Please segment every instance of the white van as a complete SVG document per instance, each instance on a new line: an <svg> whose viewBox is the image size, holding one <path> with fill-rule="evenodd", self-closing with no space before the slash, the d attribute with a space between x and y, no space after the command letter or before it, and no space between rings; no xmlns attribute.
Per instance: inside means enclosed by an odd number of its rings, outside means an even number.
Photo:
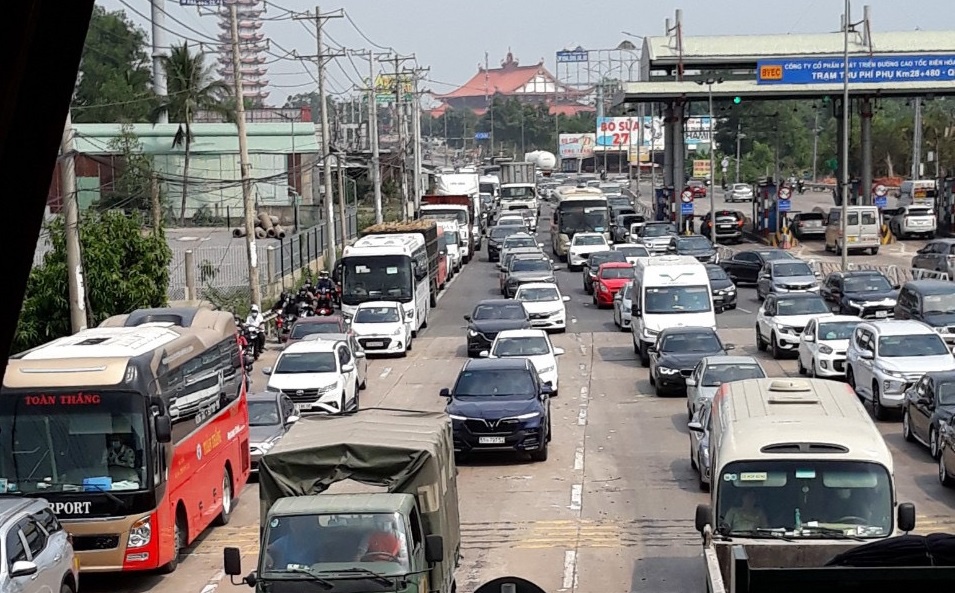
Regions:
<svg viewBox="0 0 955 593"><path fill-rule="evenodd" d="M859 540L883 539L913 528L915 515L913 506L897 504L892 456L880 432L861 403L845 384L817 379L766 379L743 380L723 384L714 397L709 430L709 452L712 471L711 504L698 506L695 526L702 532L707 526L722 539L749 544L751 538L763 545L793 546L792 540L805 538L816 543L846 543L855 546ZM690 430L701 433L705 428L691 421Z"/></svg>
<svg viewBox="0 0 955 593"><path fill-rule="evenodd" d="M450 272L453 274L459 272L463 265L463 250L461 246L461 236L459 223L455 220L437 220L436 223L442 230L445 238L448 255L450 262Z"/></svg>
<svg viewBox="0 0 955 593"><path fill-rule="evenodd" d="M873 256L878 253L881 242L881 225L880 214L876 206L847 206L847 231L845 235L848 242L848 252L858 252L868 249ZM843 240L842 225L842 207L835 207L830 209L828 217L825 238L825 251L841 252Z"/></svg>
<svg viewBox="0 0 955 593"><path fill-rule="evenodd" d="M716 328L715 310L713 305L708 275L705 266L693 256L667 256L640 258L634 266L634 274L631 313L631 330L634 352L638 354L644 367L649 365L649 349L656 341L658 335L665 327L703 327Z"/></svg>

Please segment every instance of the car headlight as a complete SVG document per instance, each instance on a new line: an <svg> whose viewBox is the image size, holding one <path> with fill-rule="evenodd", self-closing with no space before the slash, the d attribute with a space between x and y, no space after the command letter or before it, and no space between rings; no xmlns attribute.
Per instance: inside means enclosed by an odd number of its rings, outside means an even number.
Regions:
<svg viewBox="0 0 955 593"><path fill-rule="evenodd" d="M398 327L393 331L391 335L394 336L399 336L403 334L404 333L404 329L400 327Z"/></svg>
<svg viewBox="0 0 955 593"><path fill-rule="evenodd" d="M598 284L598 290L601 292L609 292L609 290L606 285L602 284Z"/></svg>
<svg viewBox="0 0 955 593"><path fill-rule="evenodd" d="M539 417L542 414L539 412L531 412L533 413L528 413L516 416L514 419L519 420L527 420Z"/></svg>
<svg viewBox="0 0 955 593"><path fill-rule="evenodd" d="M881 368L876 368L884 374L895 378L904 379L904 375L898 371Z"/></svg>
<svg viewBox="0 0 955 593"><path fill-rule="evenodd" d="M820 353L828 355L833 353L833 348L827 345L824 344L819 346L819 351Z"/></svg>
<svg viewBox="0 0 955 593"><path fill-rule="evenodd" d="M788 326L782 325L776 325L776 328L780 333L791 334L795 333L793 328Z"/></svg>
<svg viewBox="0 0 955 593"><path fill-rule="evenodd" d="M465 421L466 417L461 416L452 414L448 415L451 420L458 421Z"/></svg>
<svg viewBox="0 0 955 593"><path fill-rule="evenodd" d="M480 334L476 331L472 329L468 329L468 335L471 337L475 337Z"/></svg>
<svg viewBox="0 0 955 593"><path fill-rule="evenodd" d="M700 455L704 462L704 463L708 464L709 460L709 448L707 447L701 447L700 450Z"/></svg>
<svg viewBox="0 0 955 593"><path fill-rule="evenodd" d="M643 337L648 339L658 335L660 331L650 329L648 328L644 328L643 331Z"/></svg>
<svg viewBox="0 0 955 593"><path fill-rule="evenodd" d="M857 301L849 300L848 299L847 303L850 307L857 308L861 308L864 306L863 303Z"/></svg>
<svg viewBox="0 0 955 593"><path fill-rule="evenodd" d="M681 370L667 367L659 367L659 370L661 374L666 375L672 375L679 374Z"/></svg>
<svg viewBox="0 0 955 593"><path fill-rule="evenodd" d="M538 371L539 374L543 374L551 372L555 370L555 366L551 364L551 366L546 367Z"/></svg>
<svg viewBox="0 0 955 593"><path fill-rule="evenodd" d="M151 541L151 516L147 516L141 518L131 525L128 535L127 544L127 548L140 548L148 545Z"/></svg>

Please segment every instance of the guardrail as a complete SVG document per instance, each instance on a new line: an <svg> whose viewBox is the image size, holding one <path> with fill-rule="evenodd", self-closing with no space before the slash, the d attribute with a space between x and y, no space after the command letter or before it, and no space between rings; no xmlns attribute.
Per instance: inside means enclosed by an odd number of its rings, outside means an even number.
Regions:
<svg viewBox="0 0 955 593"><path fill-rule="evenodd" d="M951 280L948 273L918 268L904 268L897 265L887 265L857 264L853 262L848 262L848 270L872 270L884 274L892 283L901 285L910 280L933 279L947 281ZM824 277L833 272L842 271L842 267L840 262L809 260L809 263L820 276Z"/></svg>

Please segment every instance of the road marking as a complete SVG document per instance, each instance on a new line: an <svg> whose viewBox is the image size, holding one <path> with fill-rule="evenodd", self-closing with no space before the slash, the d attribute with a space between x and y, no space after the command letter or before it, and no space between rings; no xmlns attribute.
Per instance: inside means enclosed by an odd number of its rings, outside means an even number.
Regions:
<svg viewBox="0 0 955 593"><path fill-rule="evenodd" d="M580 352L582 356L586 356L586 346L583 344L579 344L579 346Z"/></svg>
<svg viewBox="0 0 955 593"><path fill-rule="evenodd" d="M583 470L584 464L584 451L582 447L576 449L575 453L574 466L574 470L577 471Z"/></svg>
<svg viewBox="0 0 955 593"><path fill-rule="evenodd" d="M562 590L574 590L577 585L577 552L573 550L565 550L562 585Z"/></svg>
<svg viewBox="0 0 955 593"><path fill-rule="evenodd" d="M580 511L582 507L582 484L574 484L571 488L571 500L569 508L573 511Z"/></svg>
<svg viewBox="0 0 955 593"><path fill-rule="evenodd" d="M578 323L578 322L577 318L571 318L571 323L574 324Z"/></svg>
<svg viewBox="0 0 955 593"><path fill-rule="evenodd" d="M219 571L213 576L201 590L200 593L214 593L217 589L220 583L224 577L226 573Z"/></svg>
<svg viewBox="0 0 955 593"><path fill-rule="evenodd" d="M750 310L745 309L737 307L737 310L744 313L748 314L752 314L752 311Z"/></svg>
<svg viewBox="0 0 955 593"><path fill-rule="evenodd" d="M580 390L580 398L581 402L579 408L577 424L584 427L587 423L588 405L588 387L584 386Z"/></svg>
<svg viewBox="0 0 955 593"><path fill-rule="evenodd" d="M385 378L391 373L392 369L391 367L385 367L380 375L380 378L384 379Z"/></svg>

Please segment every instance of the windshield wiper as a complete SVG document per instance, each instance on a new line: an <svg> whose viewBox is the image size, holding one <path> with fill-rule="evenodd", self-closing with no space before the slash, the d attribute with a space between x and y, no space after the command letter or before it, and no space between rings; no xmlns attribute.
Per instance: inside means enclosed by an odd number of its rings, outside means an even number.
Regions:
<svg viewBox="0 0 955 593"><path fill-rule="evenodd" d="M780 539L789 542L795 541L791 536L787 536L784 528L756 528L758 529L744 530L736 530L729 532L726 536L731 537L735 536L740 537L746 537L767 538Z"/></svg>
<svg viewBox="0 0 955 593"><path fill-rule="evenodd" d="M276 571L279 572L293 573L300 574L304 574L311 578L309 579L322 587L322 588L327 590L333 588L334 584L330 581L322 577L320 573L308 566L295 564L290 564L282 571Z"/></svg>
<svg viewBox="0 0 955 593"><path fill-rule="evenodd" d="M810 531L815 531L822 535L830 536L836 539L850 539L858 541L866 541L862 538L855 535L847 534L844 530L836 528L822 526L822 525L811 526L803 525L801 529L803 532Z"/></svg>
<svg viewBox="0 0 955 593"><path fill-rule="evenodd" d="M96 484L89 484L96 488L95 491L103 494L110 500L123 508L127 507L126 506L126 501L116 496L104 488L100 485Z"/></svg>
<svg viewBox="0 0 955 593"><path fill-rule="evenodd" d="M365 568L357 567L352 568L320 571L324 574L330 573L334 574L341 573L346 573L357 574L372 580L384 586L392 586L392 580L382 575Z"/></svg>

